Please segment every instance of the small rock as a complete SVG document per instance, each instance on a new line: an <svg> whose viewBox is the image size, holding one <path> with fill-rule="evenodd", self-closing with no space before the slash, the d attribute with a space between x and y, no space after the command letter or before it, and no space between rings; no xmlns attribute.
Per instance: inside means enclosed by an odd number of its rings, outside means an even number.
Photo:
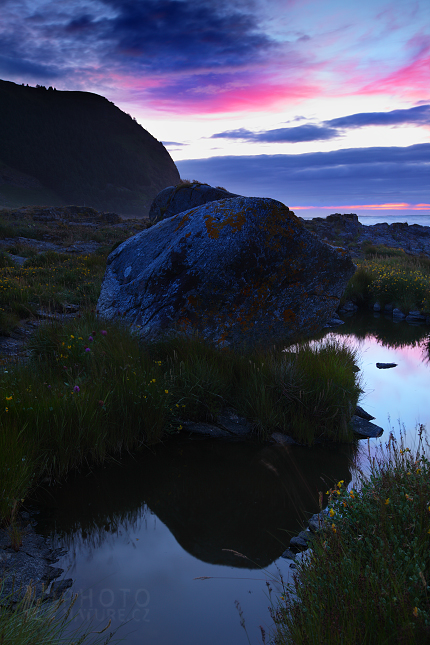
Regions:
<svg viewBox="0 0 430 645"><path fill-rule="evenodd" d="M357 405L356 407L355 414L355 415L359 417L367 420L370 421L376 418L374 417L365 411L362 407Z"/></svg>
<svg viewBox="0 0 430 645"><path fill-rule="evenodd" d="M376 363L376 367L379 369L388 369L393 368L397 366L397 364L393 363Z"/></svg>
<svg viewBox="0 0 430 645"><path fill-rule="evenodd" d="M298 536L293 537L290 541L290 547L307 548L310 542L312 541L313 537L312 533L309 531L301 531Z"/></svg>
<svg viewBox="0 0 430 645"><path fill-rule="evenodd" d="M405 314L399 309L398 308L394 308L393 311L393 318L402 319L406 318L405 317Z"/></svg>
<svg viewBox="0 0 430 645"><path fill-rule="evenodd" d="M327 328L339 326L346 323L336 316L332 316L323 326L323 328Z"/></svg>
<svg viewBox="0 0 430 645"><path fill-rule="evenodd" d="M290 549L286 549L282 554L281 557L287 559L295 560L297 554L296 554L292 551Z"/></svg>
<svg viewBox="0 0 430 645"><path fill-rule="evenodd" d="M360 439L371 438L376 438L381 436L384 429L358 416L354 415L352 418L352 423L353 431Z"/></svg>
<svg viewBox="0 0 430 645"><path fill-rule="evenodd" d="M322 530L327 520L327 513L323 512L312 515L313 516L309 519L308 523L310 531L316 533Z"/></svg>
<svg viewBox="0 0 430 645"><path fill-rule="evenodd" d="M373 306L373 310L377 312L381 311L381 307L379 303L375 303Z"/></svg>
<svg viewBox="0 0 430 645"><path fill-rule="evenodd" d="M273 433L272 433L271 437L276 443L286 445L296 444L296 441L291 437L282 433L277 432Z"/></svg>

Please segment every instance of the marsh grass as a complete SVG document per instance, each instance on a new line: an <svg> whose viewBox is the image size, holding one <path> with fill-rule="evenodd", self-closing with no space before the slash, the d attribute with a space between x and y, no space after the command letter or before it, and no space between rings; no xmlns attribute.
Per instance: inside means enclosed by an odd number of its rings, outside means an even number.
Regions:
<svg viewBox="0 0 430 645"><path fill-rule="evenodd" d="M353 299L359 304L379 302L380 305L391 304L405 311L415 310L430 311L430 258L410 256L398 249L387 249L386 253L369 254L365 260L357 262L357 270L350 280L344 293L343 300Z"/></svg>
<svg viewBox="0 0 430 645"><path fill-rule="evenodd" d="M121 322L102 322L89 310L85 315L62 323L51 323L39 327L28 345L32 357L27 364L5 365L0 379L0 465L1 515L5 523L12 521L17 506L40 479L55 481L64 479L71 470L84 464L99 463L120 454L161 440L166 434L179 431L186 420L201 421L213 420L223 408L231 407L249 420L264 440L276 429L292 436L300 443L311 445L316 440L351 441L350 420L361 391L354 370L354 351L338 343L300 344L283 353L276 348L267 353L243 354L211 346L196 337L181 337L145 344Z"/></svg>
<svg viewBox="0 0 430 645"><path fill-rule="evenodd" d="M36 596L35 589L29 585L21 601L11 604L11 597L3 594L3 582L0 582L0 595L1 599L0 612L0 643L7 645L59 645L60 643L74 645L105 645L113 640L115 632L109 632L110 623L98 632L92 631L92 626L72 629L71 625L75 618L72 612L78 595L74 595L67 603L62 598L56 601L42 603L41 598Z"/></svg>
<svg viewBox="0 0 430 645"><path fill-rule="evenodd" d="M388 443L373 457L369 456L369 473L361 472L359 487L348 491L340 481L330 492L329 512L330 520L328 528L313 544L312 558L299 564L295 584L286 588L272 615L276 625L275 644L282 645L292 643L299 645L322 643L329 645L378 645L382 643L422 644L430 642L430 549L430 464L428 458L428 446L423 443L424 428L420 426L418 447L413 451L405 447L402 438L398 445L392 434Z"/></svg>

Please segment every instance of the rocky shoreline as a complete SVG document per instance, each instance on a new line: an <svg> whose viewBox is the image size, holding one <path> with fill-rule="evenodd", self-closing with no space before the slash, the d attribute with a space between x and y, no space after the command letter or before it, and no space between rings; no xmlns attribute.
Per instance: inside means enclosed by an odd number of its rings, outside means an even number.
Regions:
<svg viewBox="0 0 430 645"><path fill-rule="evenodd" d="M66 579L58 580L65 571L61 568L52 566L66 553L65 549L53 547L50 540L37 533L35 529L37 522L34 518L38 511L23 511L18 514L17 522L20 539L18 546L14 548L10 533L4 529L0 529L0 602L13 606L21 600L30 588L36 599L47 600L54 600L73 584L73 579Z"/></svg>
<svg viewBox="0 0 430 645"><path fill-rule="evenodd" d="M391 224L385 223L380 223L372 225L365 225L358 221L358 216L352 213L348 214L335 213L324 218L315 218L308 220L299 218L307 229L317 235L320 240L326 243L347 248L354 259L362 257L365 246L370 244L375 245L384 245L391 248L401 249L411 255L422 255L430 258L430 227L421 225L396 222Z"/></svg>

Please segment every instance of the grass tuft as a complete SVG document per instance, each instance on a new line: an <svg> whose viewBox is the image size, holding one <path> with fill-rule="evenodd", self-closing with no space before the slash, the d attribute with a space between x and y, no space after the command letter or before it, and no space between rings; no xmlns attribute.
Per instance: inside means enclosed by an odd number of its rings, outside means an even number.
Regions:
<svg viewBox="0 0 430 645"><path fill-rule="evenodd" d="M361 473L360 486L348 491L340 481L330 492L329 514L330 522L328 529L313 542L312 557L299 565L295 585L287 588L273 614L276 626L275 645L324 643L328 645L376 645L380 643L427 644L430 638L430 550L430 463L423 446L423 426L419 431L419 445L414 453L404 446L402 439L398 445L392 434L386 448L370 459L369 474Z"/></svg>

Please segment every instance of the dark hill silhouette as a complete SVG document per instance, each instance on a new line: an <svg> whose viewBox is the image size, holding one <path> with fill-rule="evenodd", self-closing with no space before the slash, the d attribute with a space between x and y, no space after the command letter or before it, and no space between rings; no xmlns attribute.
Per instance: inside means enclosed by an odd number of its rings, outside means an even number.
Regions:
<svg viewBox="0 0 430 645"><path fill-rule="evenodd" d="M58 91L52 88L23 86L0 80L0 206L80 204L92 207L102 211L114 211L121 214L147 215L153 198L165 187L178 183L180 179L177 168L164 146L127 114L103 97L92 93L73 91Z"/></svg>

